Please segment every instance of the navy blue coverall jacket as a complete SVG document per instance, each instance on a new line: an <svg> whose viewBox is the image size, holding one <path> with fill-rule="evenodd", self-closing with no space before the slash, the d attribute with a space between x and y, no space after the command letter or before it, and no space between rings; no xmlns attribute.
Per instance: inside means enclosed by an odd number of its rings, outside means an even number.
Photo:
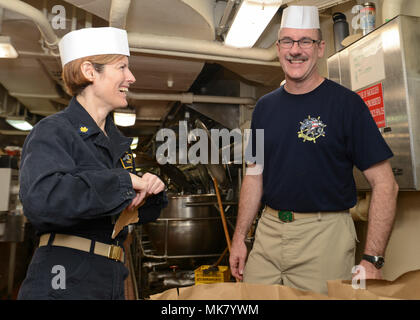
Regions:
<svg viewBox="0 0 420 320"><path fill-rule="evenodd" d="M73 98L66 109L42 120L32 129L23 146L20 170L20 198L23 205L24 213L39 235L46 233L58 233L74 235L105 243L122 245L127 235L127 227L112 241L111 236L116 218L130 203L135 196L129 172L135 173L134 161L130 148L132 139L123 136L113 123L111 115L107 117L105 126L106 136L76 99ZM27 276L20 290L19 298L40 299L59 298L82 299L123 299L123 281L128 272L122 263L89 253L62 247L45 246L37 249L28 269ZM139 224L157 220L161 210L167 203L166 194L162 192L147 199L146 203L139 209ZM56 265L63 265L66 271L66 289L57 290L51 287L52 269ZM95 272L99 267L103 271Z"/></svg>

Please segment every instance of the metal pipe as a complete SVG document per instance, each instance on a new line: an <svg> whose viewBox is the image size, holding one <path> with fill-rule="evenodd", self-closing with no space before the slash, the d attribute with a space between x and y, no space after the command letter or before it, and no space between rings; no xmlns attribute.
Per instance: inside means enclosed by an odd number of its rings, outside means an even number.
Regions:
<svg viewBox="0 0 420 320"><path fill-rule="evenodd" d="M34 21L41 33L48 47L52 48L56 48L58 44L59 40L51 26L48 20L41 11L36 8L31 6L28 4L18 0L0 0L0 6L8 10L16 12L25 16L29 18Z"/></svg>
<svg viewBox="0 0 420 320"><path fill-rule="evenodd" d="M218 96L196 95L192 93L167 94L161 93L135 93L129 92L128 97L134 100L166 101L179 101L183 103L207 103L228 104L255 105L255 99L248 97L238 97ZM50 99L58 99L62 97L52 94L45 94L25 93L11 92L9 96L18 97L43 98ZM151 120L149 119L137 118L140 120Z"/></svg>
<svg viewBox="0 0 420 320"><path fill-rule="evenodd" d="M204 103L210 103L231 104L251 105L255 104L255 99L253 98L241 97L234 97L212 96L208 96L202 95L204 96L193 96L193 101L191 102Z"/></svg>
<svg viewBox="0 0 420 320"><path fill-rule="evenodd" d="M206 103L229 104L254 105L256 103L254 98L240 97L211 96L199 95L195 95L192 93L166 94L154 93L135 93L129 92L127 96L131 99L138 100L165 101L179 101L182 103Z"/></svg>
<svg viewBox="0 0 420 320"><path fill-rule="evenodd" d="M126 28L126 19L131 2L131 0L112 0L111 5L109 17L109 26L117 28L124 29Z"/></svg>
<svg viewBox="0 0 420 320"><path fill-rule="evenodd" d="M233 57L229 57L217 55L213 55L197 53L185 52L179 52L163 50L147 49L142 49L138 48L130 47L130 52L143 53L148 54L168 56L176 57L189 58L199 60L210 61L214 61L231 62L245 64L262 65L267 66L280 67L279 61L266 61L254 59L249 59Z"/></svg>
<svg viewBox="0 0 420 320"><path fill-rule="evenodd" d="M4 10L3 8L0 8L0 35L2 31L2 22L3 18Z"/></svg>
<svg viewBox="0 0 420 320"><path fill-rule="evenodd" d="M41 52L30 51L26 51L18 50L18 55L21 57L30 57L53 58L57 58L56 56L49 53Z"/></svg>
<svg viewBox="0 0 420 320"><path fill-rule="evenodd" d="M143 267L151 269L152 268L156 266L163 265L167 264L167 261L161 262L156 262L148 261L143 263Z"/></svg>
<svg viewBox="0 0 420 320"><path fill-rule="evenodd" d="M196 258L205 258L218 257L220 256L220 252L219 254L207 254L199 255L201 254L195 255L166 255L168 254L162 255L148 254L143 251L143 255L148 258L161 259L177 259Z"/></svg>
<svg viewBox="0 0 420 320"><path fill-rule="evenodd" d="M277 58L277 51L275 45L267 49L259 48L236 48L227 46L222 43L215 41L200 40L166 36L161 36L149 34L141 34L128 32L128 38L130 47L135 53L136 49L163 51L176 56L200 54L218 60L233 61L229 59L237 59L238 63L243 59L244 63L259 62L271 62ZM41 11L21 1L17 0L12 1L8 0L0 0L0 7L19 13L33 20L38 27L48 47L56 49L59 41L48 20ZM114 23L122 23L121 18L125 9L121 8L121 13L112 13ZM87 22L88 27L91 23L88 14L86 23ZM124 1L124 8L127 6L128 0ZM117 2L117 5L123 2Z"/></svg>
<svg viewBox="0 0 420 320"><path fill-rule="evenodd" d="M11 130L0 130L0 134L5 135L27 135L31 132L27 131Z"/></svg>
<svg viewBox="0 0 420 320"><path fill-rule="evenodd" d="M9 95L14 97L17 98L22 97L20 98L25 98L25 97L29 98L33 98L50 99L58 99L63 98L57 94L46 94L28 93L10 92Z"/></svg>
<svg viewBox="0 0 420 320"><path fill-rule="evenodd" d="M204 54L223 57L231 57L245 59L268 61L274 61L277 57L277 51L275 43L269 49L255 48L238 48L227 46L220 42L214 41L201 40L167 36L160 36L148 34L143 34L128 32L128 40L131 47L142 49L150 49L163 50L173 52L193 53Z"/></svg>
<svg viewBox="0 0 420 320"><path fill-rule="evenodd" d="M220 36L223 33L226 26L226 24L231 13L232 9L236 2L236 0L228 0L222 17L219 23L218 29L216 34Z"/></svg>
<svg viewBox="0 0 420 320"><path fill-rule="evenodd" d="M77 26L77 7L74 6L72 9L71 27L71 29L72 31L76 30Z"/></svg>
<svg viewBox="0 0 420 320"><path fill-rule="evenodd" d="M168 286L191 286L195 284L195 280L193 279L177 279L169 278L163 280L163 286L167 287Z"/></svg>
<svg viewBox="0 0 420 320"><path fill-rule="evenodd" d="M88 12L86 12L85 15L85 28L92 28L92 14Z"/></svg>
<svg viewBox="0 0 420 320"><path fill-rule="evenodd" d="M218 182L217 182L216 178L212 177L217 197L218 203L219 205L221 218L227 244L227 246L230 253L231 250L231 241L227 227L226 220L223 208L218 186Z"/></svg>

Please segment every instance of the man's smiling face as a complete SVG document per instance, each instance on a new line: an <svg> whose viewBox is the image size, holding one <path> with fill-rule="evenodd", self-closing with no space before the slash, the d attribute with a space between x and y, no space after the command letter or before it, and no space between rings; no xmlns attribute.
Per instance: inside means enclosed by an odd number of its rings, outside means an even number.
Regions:
<svg viewBox="0 0 420 320"><path fill-rule="evenodd" d="M313 43L311 47L309 48L302 49L297 42L294 42L291 48L285 48L277 42L277 52L280 63L286 76L286 79L291 81L302 82L310 77L315 72L317 60L323 56L325 48L325 42L321 40L321 41ZM302 29L282 28L279 32L279 40L285 39L298 40L304 39L313 40L320 40L319 38L320 34L317 29Z"/></svg>

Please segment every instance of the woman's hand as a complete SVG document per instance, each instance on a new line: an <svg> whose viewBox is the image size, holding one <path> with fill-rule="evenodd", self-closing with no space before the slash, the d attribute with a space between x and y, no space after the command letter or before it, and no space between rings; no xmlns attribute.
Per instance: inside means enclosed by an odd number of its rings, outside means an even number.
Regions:
<svg viewBox="0 0 420 320"><path fill-rule="evenodd" d="M139 206L144 202L146 197L153 194L157 194L163 191L165 187L164 183L155 175L148 173L146 173L141 177L135 175L130 173L130 177L132 181L133 188L136 192L136 195L128 207L129 211Z"/></svg>

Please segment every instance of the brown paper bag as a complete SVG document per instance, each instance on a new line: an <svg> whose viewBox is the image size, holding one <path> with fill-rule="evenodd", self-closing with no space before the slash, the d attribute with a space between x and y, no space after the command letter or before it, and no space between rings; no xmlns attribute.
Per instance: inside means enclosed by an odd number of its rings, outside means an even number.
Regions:
<svg viewBox="0 0 420 320"><path fill-rule="evenodd" d="M245 283L239 282L235 283L231 282L224 282L226 283L202 284L187 287L179 288L179 296L176 288L167 290L162 293L156 294L151 296L150 299L155 300L330 300L331 298L325 295L308 291L299 290L281 285L269 285Z"/></svg>
<svg viewBox="0 0 420 320"><path fill-rule="evenodd" d="M364 289L354 289L352 286L351 281L347 280L334 280L332 281L328 281L328 296L333 297L337 299L354 300L377 300L390 299L374 293L368 290ZM369 279L366 283L368 283Z"/></svg>
<svg viewBox="0 0 420 320"><path fill-rule="evenodd" d="M121 213L114 226L114 227L111 238L114 239L124 227L130 224L132 224L137 223L139 219L138 214L138 207L132 210L124 209L122 213Z"/></svg>
<svg viewBox="0 0 420 320"><path fill-rule="evenodd" d="M328 296L340 299L353 299L366 300L389 299L420 299L420 270L408 272L402 275L394 281L380 280L366 280L366 289L354 289L350 280L335 280L327 282L328 288Z"/></svg>
<svg viewBox="0 0 420 320"><path fill-rule="evenodd" d="M156 300L333 300L337 299L354 300L384 300L405 299L409 300L420 299L420 270L415 270L404 274L394 281L380 280L366 280L366 289L354 289L350 280L337 280L327 281L328 291L328 296L308 291L304 291L280 285L270 285L243 283L227 283L201 284L183 288L179 288L179 295L176 288L167 290L158 294L152 295L149 299Z"/></svg>
<svg viewBox="0 0 420 320"><path fill-rule="evenodd" d="M134 224L138 222L139 220L139 214L138 210L146 201L146 197L138 206L131 210L125 209L123 211L120 215L115 224L114 227L111 237L113 240L117 236L122 229L130 224Z"/></svg>

